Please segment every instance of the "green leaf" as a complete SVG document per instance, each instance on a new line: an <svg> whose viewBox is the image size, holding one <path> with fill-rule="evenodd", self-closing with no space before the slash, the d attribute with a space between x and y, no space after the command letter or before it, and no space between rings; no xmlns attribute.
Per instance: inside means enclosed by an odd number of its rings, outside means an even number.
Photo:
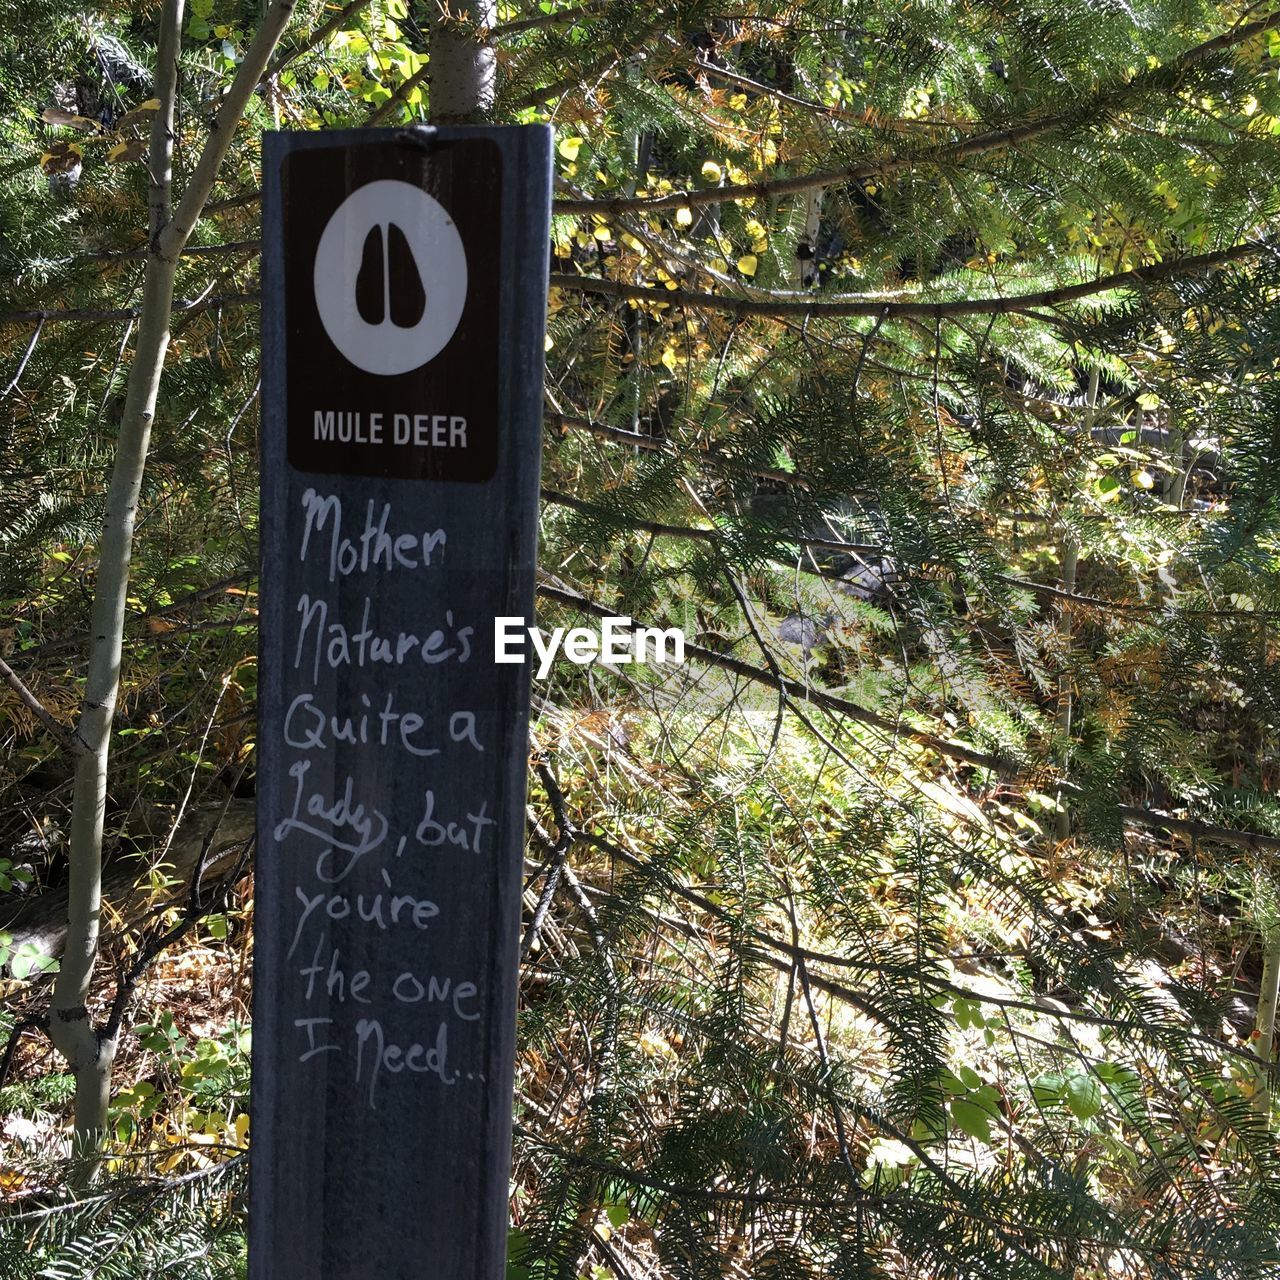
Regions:
<svg viewBox="0 0 1280 1280"><path fill-rule="evenodd" d="M1037 1103L1042 1107L1052 1106L1062 1100L1065 1088L1065 1078L1059 1073L1051 1072L1042 1074L1031 1086L1033 1095Z"/></svg>
<svg viewBox="0 0 1280 1280"><path fill-rule="evenodd" d="M1079 1120L1088 1120L1100 1110L1102 1099L1101 1090L1098 1080L1092 1075L1081 1073L1072 1073L1067 1079L1065 1087L1067 1106Z"/></svg>
<svg viewBox="0 0 1280 1280"><path fill-rule="evenodd" d="M990 1143L992 1139L989 1114L980 1107L964 1099L956 1098L950 1104L951 1115L957 1125L968 1135L985 1143Z"/></svg>

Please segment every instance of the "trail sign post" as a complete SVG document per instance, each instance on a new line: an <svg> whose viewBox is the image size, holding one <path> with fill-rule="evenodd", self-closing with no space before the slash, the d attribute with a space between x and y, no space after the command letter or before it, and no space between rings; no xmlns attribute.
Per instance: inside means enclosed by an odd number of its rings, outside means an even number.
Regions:
<svg viewBox="0 0 1280 1280"><path fill-rule="evenodd" d="M251 1280L496 1280L504 1274L530 668L493 663L494 617L532 614L550 199L550 133L536 127L267 134L264 159L262 440L258 839L255 917L250 1264Z"/></svg>

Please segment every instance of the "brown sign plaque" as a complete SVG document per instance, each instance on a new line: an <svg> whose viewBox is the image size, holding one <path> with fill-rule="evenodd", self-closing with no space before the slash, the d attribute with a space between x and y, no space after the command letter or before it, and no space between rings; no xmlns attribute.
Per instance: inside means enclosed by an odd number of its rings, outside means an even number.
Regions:
<svg viewBox="0 0 1280 1280"><path fill-rule="evenodd" d="M284 270L288 459L297 470L315 473L477 482L491 478L498 461L498 316L501 251L502 154L489 138L435 141L428 150L393 141L362 146L292 151L281 171L282 216L289 230Z"/></svg>

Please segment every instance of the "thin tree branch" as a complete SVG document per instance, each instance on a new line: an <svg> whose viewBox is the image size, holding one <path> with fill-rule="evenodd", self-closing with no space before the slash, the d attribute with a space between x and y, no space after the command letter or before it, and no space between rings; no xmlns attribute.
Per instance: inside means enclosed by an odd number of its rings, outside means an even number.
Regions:
<svg viewBox="0 0 1280 1280"><path fill-rule="evenodd" d="M590 0L576 8L559 10L555 12L524 19L520 19L495 25L489 32L490 37L495 40L537 29L559 25L574 25L582 19L607 7L604 0Z"/></svg>
<svg viewBox="0 0 1280 1280"><path fill-rule="evenodd" d="M617 444L650 452L662 452L666 443L659 438L607 425L583 416L568 414L544 407L543 418L544 425L565 434L571 429L584 431ZM810 482L802 476L777 469L758 469L751 472L754 478L792 485L805 490L811 488ZM695 458L699 465L718 470L728 470L728 459L721 460L702 450Z"/></svg>
<svg viewBox="0 0 1280 1280"><path fill-rule="evenodd" d="M412 91L429 78L433 66L428 62L403 81L393 92L390 98L380 106L368 117L366 124L371 127L378 125L390 115L395 108L402 104Z"/></svg>
<svg viewBox="0 0 1280 1280"><path fill-rule="evenodd" d="M718 544L723 540L723 531L717 529L665 524L627 515L628 527L657 535ZM853 554L883 554L884 548L878 545L860 544L802 536L785 535L780 539L816 549ZM614 514L605 508L554 490L543 488L540 495L544 501L599 518L609 518Z"/></svg>
<svg viewBox="0 0 1280 1280"><path fill-rule="evenodd" d="M31 1015L20 1019L12 1028L2 1057L0 1057L0 1093L6 1087L14 1058L22 1036L29 1029L47 1029L48 1025L47 1017Z"/></svg>
<svg viewBox="0 0 1280 1280"><path fill-rule="evenodd" d="M40 319L31 337L11 381L0 395L0 400L6 399L17 387L23 373L35 349L42 332L45 320Z"/></svg>
<svg viewBox="0 0 1280 1280"><path fill-rule="evenodd" d="M192 929L201 919L222 909L231 889L245 874L254 841L252 836L241 842L240 851L230 871L223 874L212 897L206 902L203 897L203 879L209 867L209 852L219 829L216 823L204 837L202 849L194 865L184 910L180 918L171 928L145 935L140 939L132 964L121 976L103 1031L104 1036L114 1039L118 1033L138 982L155 959Z"/></svg>
<svg viewBox="0 0 1280 1280"><path fill-rule="evenodd" d="M271 80L293 61L303 56L322 43L351 17L369 6L372 0L350 0L345 6L314 31L301 45L280 55L268 67L262 76L262 80Z"/></svg>
<svg viewBox="0 0 1280 1280"><path fill-rule="evenodd" d="M635 285L602 278L552 272L550 287L624 299L725 312L739 319L749 316L777 317L796 316L809 318L877 316L937 320L964 315L992 315L1029 313L1104 293L1195 274L1274 250L1276 246L1266 241L1252 241L1211 253L1170 259L1159 263L1051 289L998 297L946 300L937 302L890 300L852 295L823 299L808 293L775 292L766 297L739 297L679 289L672 291L656 286Z"/></svg>
<svg viewBox="0 0 1280 1280"><path fill-rule="evenodd" d="M520 948L520 963L526 961L540 934L565 865L566 858L578 834L568 816L565 798L547 764L541 761L537 766L537 772L550 800L559 831L557 838L550 851L546 879L531 921Z"/></svg>
<svg viewBox="0 0 1280 1280"><path fill-rule="evenodd" d="M182 251L182 257L218 256L226 254L245 253L252 256L260 251L260 243L257 239L201 245L186 245ZM104 251L80 255L63 260L68 265L88 263L135 260L145 259L149 251L145 245L130 249Z"/></svg>
<svg viewBox="0 0 1280 1280"><path fill-rule="evenodd" d="M137 320L143 315L143 307L112 309L79 309L75 308L34 310L0 313L0 324L42 321L111 322ZM224 306L258 304L262 295L255 291L205 297L189 300L177 300L172 303L172 311L177 312L195 313Z"/></svg>
<svg viewBox="0 0 1280 1280"><path fill-rule="evenodd" d="M63 725L54 715L34 694L6 662L0 657L0 678L29 710L36 716L46 729L65 749L74 754L81 754L84 750L84 746L69 727Z"/></svg>

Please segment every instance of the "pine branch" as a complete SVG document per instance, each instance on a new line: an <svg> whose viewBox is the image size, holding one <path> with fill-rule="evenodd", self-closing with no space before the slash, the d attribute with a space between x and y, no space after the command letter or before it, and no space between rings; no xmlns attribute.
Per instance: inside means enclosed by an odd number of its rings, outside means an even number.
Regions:
<svg viewBox="0 0 1280 1280"><path fill-rule="evenodd" d="M574 25L586 18L608 7L606 0L589 0L576 8L559 10L534 17L514 20L498 24L489 31L490 37L496 40L551 26Z"/></svg>
<svg viewBox="0 0 1280 1280"><path fill-rule="evenodd" d="M513 112L536 106L600 79L618 64L638 51L648 39L659 31L672 20L665 9L659 9L655 19L633 35L624 48L608 50L590 65L577 69L573 74L522 95L513 101L501 104L507 110Z"/></svg>
<svg viewBox="0 0 1280 1280"><path fill-rule="evenodd" d="M182 251L182 257L218 256L241 253L252 256L260 251L260 242L256 240L237 241L200 245L185 245ZM145 259L150 250L144 245L131 249L103 251L80 255L62 260L59 265L74 265L90 263L135 260Z"/></svg>
<svg viewBox="0 0 1280 1280"><path fill-rule="evenodd" d="M613 443L650 452L661 452L666 447L661 439L605 424L584 416L568 414L544 407L543 418L544 425L565 435L569 430L581 430ZM777 469L752 469L752 478L786 484L806 490L812 486L804 477ZM730 469L726 460L716 458L706 451L701 451L694 458L698 466L725 472Z"/></svg>
<svg viewBox="0 0 1280 1280"><path fill-rule="evenodd" d="M627 515L626 520L628 527L659 536L667 536L719 545L723 539L722 531L712 528L672 525ZM786 535L783 540L814 549L841 553L882 555L885 549L879 545L853 543L812 537ZM540 495L545 502L565 507L599 519L610 520L616 519L615 513L595 504L543 487Z"/></svg>
<svg viewBox="0 0 1280 1280"><path fill-rule="evenodd" d="M741 199L758 199L764 202L783 196L929 166L949 166L979 156L1005 150L1066 127L1085 127L1117 109L1124 101L1154 82L1165 92L1180 73L1258 35L1280 27L1280 10L1252 23L1242 25L1191 49L1165 66L1154 69L1099 94L1086 103L1015 126L961 140L882 159L869 159L845 168L818 173L676 193L655 197L619 197L611 199L567 199L555 201L556 213L613 214L675 210Z"/></svg>

